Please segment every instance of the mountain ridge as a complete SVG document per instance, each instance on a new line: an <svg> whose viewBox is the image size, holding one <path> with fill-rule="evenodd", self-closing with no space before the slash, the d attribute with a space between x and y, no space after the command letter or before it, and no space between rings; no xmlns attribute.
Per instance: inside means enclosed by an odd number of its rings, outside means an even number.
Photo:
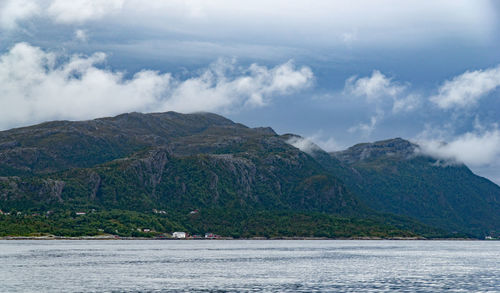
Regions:
<svg viewBox="0 0 500 293"><path fill-rule="evenodd" d="M358 144L343 151L331 153L334 163L323 161L323 165L336 173L343 182L366 203L372 208L379 211L410 216L422 222L452 231L465 231L477 236L498 235L500 219L500 187L486 178L475 175L465 164L442 164L440 159L431 157L420 151L420 147L416 144L400 138L396 138L372 143Z"/></svg>
<svg viewBox="0 0 500 293"><path fill-rule="evenodd" d="M373 159L390 157L394 160L397 156L389 155L391 147L401 151L413 145L402 139L390 140L383 143L357 145L341 153L329 154L319 149L306 153L290 144L292 134L280 136L270 127L250 128L216 114L208 113L185 114L168 112L151 114L131 113L85 121L55 121L0 132L0 209L37 214L58 210L58 214L67 215L65 211L96 210L101 212L105 228L98 228L99 223L83 225L85 233L98 233L99 229L111 232L120 230L123 235L129 235L139 221L138 216L158 222L158 215L150 215L152 210L165 210L169 215L162 218L157 230L166 231L175 227L201 232L206 229L230 235L258 236L266 230L267 235L309 236L388 235L451 235L447 225L430 228L434 223L428 221L421 224L415 215L401 213L397 210L373 207L364 195L373 195L359 186L358 178L353 177L349 170L358 168L356 158ZM111 229L117 219L113 209L131 217L122 219L120 229ZM73 217L61 216L61 220L53 222L55 226L73 221ZM470 235L480 235L484 230L457 229ZM198 216L188 216L192 210L200 211ZM265 214L271 218L254 221ZM493 192L491 199L497 200ZM344 227L341 222L350 224ZM262 226L267 222L269 227Z"/></svg>

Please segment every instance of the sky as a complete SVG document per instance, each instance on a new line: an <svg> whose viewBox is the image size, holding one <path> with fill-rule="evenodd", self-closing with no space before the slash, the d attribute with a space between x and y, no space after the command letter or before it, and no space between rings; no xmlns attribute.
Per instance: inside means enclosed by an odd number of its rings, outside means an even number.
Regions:
<svg viewBox="0 0 500 293"><path fill-rule="evenodd" d="M303 136L328 151L338 151L357 143L401 137L419 144L424 152L449 163L465 163L476 173L500 184L500 5L497 1L475 0L435 0L431 1L365 0L338 1L334 0L283 1L279 0L164 0L150 1L128 0L0 0L0 130L54 120L84 120L134 111L143 112L177 111L184 113L203 111L214 112L251 127L269 126L279 133L293 133Z"/></svg>

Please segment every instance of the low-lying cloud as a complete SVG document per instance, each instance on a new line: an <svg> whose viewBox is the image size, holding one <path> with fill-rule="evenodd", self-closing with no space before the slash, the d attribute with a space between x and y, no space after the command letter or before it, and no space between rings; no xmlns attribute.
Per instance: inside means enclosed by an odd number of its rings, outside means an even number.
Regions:
<svg viewBox="0 0 500 293"><path fill-rule="evenodd" d="M314 143L310 139L296 136L294 136L285 141L289 144L299 149L304 152L312 155L316 151L318 151L322 149Z"/></svg>
<svg viewBox="0 0 500 293"><path fill-rule="evenodd" d="M308 137L293 136L287 140L287 144L288 143L301 150L309 154L314 154L315 151L320 151L322 150L328 152L338 151L344 148L332 137L325 137L322 131L318 131L318 132Z"/></svg>
<svg viewBox="0 0 500 293"><path fill-rule="evenodd" d="M20 126L48 120L61 119L87 119L133 111L177 111L184 112L207 111L231 111L239 107L259 107L264 106L277 96L289 94L307 87L311 84L314 77L310 67L297 67L290 61L272 68L252 64L248 68L244 68L231 61L219 60L195 76L185 80L176 79L171 74L148 70L137 72L130 78L125 78L124 73L113 71L105 67L106 55L102 53L96 53L90 56L75 55L67 57L57 55L26 43L19 43L0 57L0 129Z"/></svg>
<svg viewBox="0 0 500 293"><path fill-rule="evenodd" d="M384 116L384 112L380 111L379 110L377 114L370 117L370 121L365 123L362 122L356 125L349 128L348 131L350 133L361 132L362 136L366 138L370 136L370 135L375 129L377 125Z"/></svg>
<svg viewBox="0 0 500 293"><path fill-rule="evenodd" d="M474 105L483 97L495 90L500 86L500 66L484 70L468 71L445 82L438 88L438 93L429 99L439 107L443 109L458 108L462 108Z"/></svg>
<svg viewBox="0 0 500 293"><path fill-rule="evenodd" d="M420 151L435 158L443 160L450 163L465 163L466 165L474 167L494 164L500 160L500 130L496 127L492 129L478 132L468 132L456 137L445 143L441 140L435 139L426 139L418 141L420 147Z"/></svg>
<svg viewBox="0 0 500 293"><path fill-rule="evenodd" d="M313 79L313 74L310 68L304 67L297 69L291 61L269 69L264 66L253 64L248 68L243 70L239 69L230 62L220 60L211 66L199 76L183 81L176 81L168 98L164 102L163 107L167 109L174 109L180 112L230 110L236 106L265 106L273 96L289 94L295 91L310 86Z"/></svg>

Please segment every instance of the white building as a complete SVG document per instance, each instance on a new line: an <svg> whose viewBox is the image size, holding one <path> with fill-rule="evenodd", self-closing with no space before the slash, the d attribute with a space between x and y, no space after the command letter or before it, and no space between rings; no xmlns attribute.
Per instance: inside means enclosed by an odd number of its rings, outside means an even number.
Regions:
<svg viewBox="0 0 500 293"><path fill-rule="evenodd" d="M186 232L174 232L172 235L173 238L179 238L177 239L186 238Z"/></svg>

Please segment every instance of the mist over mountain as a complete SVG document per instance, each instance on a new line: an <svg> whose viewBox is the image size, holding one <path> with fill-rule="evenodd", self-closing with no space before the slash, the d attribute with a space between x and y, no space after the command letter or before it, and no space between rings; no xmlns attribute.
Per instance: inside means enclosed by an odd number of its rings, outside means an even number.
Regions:
<svg viewBox="0 0 500 293"><path fill-rule="evenodd" d="M454 161L449 162L436 158L431 157L422 152L417 144L398 138L371 143L363 143L355 145L343 151L333 152L327 155L319 151L313 154L321 164L344 182L348 188L352 191L366 204L377 211L409 216L430 225L455 232L460 231L470 233L477 236L481 236L498 233L500 218L498 211L500 207L500 187L487 179L476 175L465 165Z"/></svg>

